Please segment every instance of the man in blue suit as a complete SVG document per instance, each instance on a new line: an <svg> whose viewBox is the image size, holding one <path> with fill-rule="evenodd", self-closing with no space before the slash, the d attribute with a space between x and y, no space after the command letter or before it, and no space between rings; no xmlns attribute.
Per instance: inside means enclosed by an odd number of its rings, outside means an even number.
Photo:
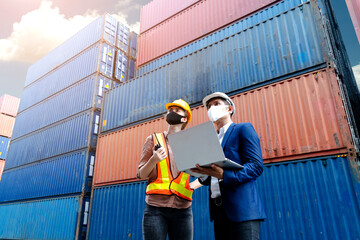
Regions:
<svg viewBox="0 0 360 240"><path fill-rule="evenodd" d="M205 168L198 166L192 171L208 175L210 177L200 178L199 180L201 184L210 186L210 218L214 221L215 239L259 239L260 227L260 222L266 218L265 212L255 186L255 180L263 173L263 163L259 138L251 123L244 123L236 124L232 122L231 118L235 111L235 107L233 101L225 94L220 92L216 92L207 96L203 100L203 104L207 108L209 118L213 123L218 133L218 137L223 149L225 157L240 164L245 168L239 169L224 169L213 164L211 168Z"/></svg>

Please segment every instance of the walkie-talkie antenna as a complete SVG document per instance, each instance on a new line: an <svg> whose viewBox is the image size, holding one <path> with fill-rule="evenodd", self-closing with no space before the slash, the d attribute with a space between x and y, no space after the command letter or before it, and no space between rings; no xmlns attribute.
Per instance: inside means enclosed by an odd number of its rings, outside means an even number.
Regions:
<svg viewBox="0 0 360 240"><path fill-rule="evenodd" d="M157 137L157 135L154 131L154 133L157 143L154 148L155 150L156 152L157 150L158 149L162 147Z"/></svg>

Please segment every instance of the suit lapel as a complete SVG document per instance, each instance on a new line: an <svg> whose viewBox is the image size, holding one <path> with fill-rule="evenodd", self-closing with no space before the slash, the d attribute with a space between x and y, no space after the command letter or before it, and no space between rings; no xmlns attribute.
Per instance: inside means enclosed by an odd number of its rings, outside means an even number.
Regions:
<svg viewBox="0 0 360 240"><path fill-rule="evenodd" d="M223 149L224 149L224 148L229 137L235 125L236 124L232 123L227 130L225 134L221 145Z"/></svg>

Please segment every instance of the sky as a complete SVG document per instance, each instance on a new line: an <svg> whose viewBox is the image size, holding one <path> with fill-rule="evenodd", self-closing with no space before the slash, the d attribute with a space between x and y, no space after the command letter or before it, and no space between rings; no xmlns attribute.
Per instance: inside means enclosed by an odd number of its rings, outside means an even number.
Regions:
<svg viewBox="0 0 360 240"><path fill-rule="evenodd" d="M110 13L123 23L127 24L134 32L139 32L140 8L152 0L78 0L74 1L66 0L0 0L0 96L7 94L21 98L22 93L27 71L30 65L38 60L70 37L97 17L104 13ZM345 0L331 0L340 28L348 55L355 74L360 84L360 46L353 27L346 5Z"/></svg>

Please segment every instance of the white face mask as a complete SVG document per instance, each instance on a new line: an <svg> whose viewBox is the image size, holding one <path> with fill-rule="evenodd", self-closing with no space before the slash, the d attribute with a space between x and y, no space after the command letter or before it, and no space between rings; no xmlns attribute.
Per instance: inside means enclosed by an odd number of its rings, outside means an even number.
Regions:
<svg viewBox="0 0 360 240"><path fill-rule="evenodd" d="M208 111L208 115L209 119L213 122L215 122L219 119L226 115L228 113L225 110L225 108L228 106L221 105L219 106L211 106L209 110Z"/></svg>

